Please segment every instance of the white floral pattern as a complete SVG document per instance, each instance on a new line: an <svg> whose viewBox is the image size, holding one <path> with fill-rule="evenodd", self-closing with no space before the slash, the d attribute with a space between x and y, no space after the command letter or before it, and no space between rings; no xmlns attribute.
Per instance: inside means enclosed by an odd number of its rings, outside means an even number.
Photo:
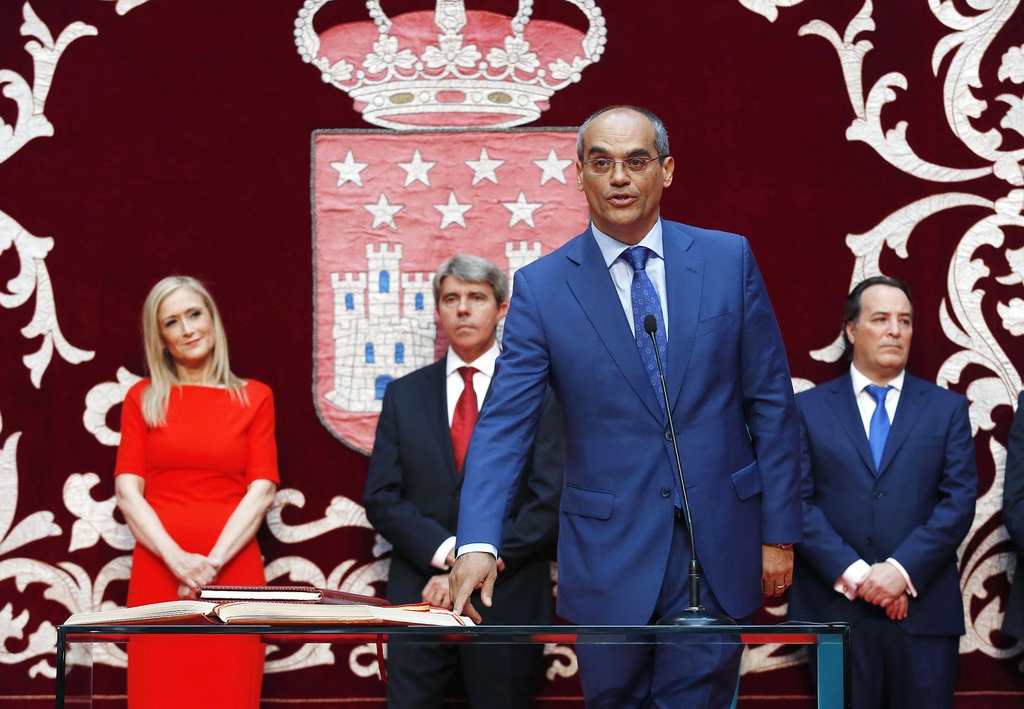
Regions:
<svg viewBox="0 0 1024 709"><path fill-rule="evenodd" d="M385 36L373 44L373 53L367 54L364 65L370 73L378 73L395 67L405 70L411 69L416 61L416 56L412 51L405 49L399 51L397 37ZM343 80L349 78L345 76Z"/></svg>
<svg viewBox="0 0 1024 709"><path fill-rule="evenodd" d="M499 68L507 67L519 70L527 74L535 72L540 63L537 54L530 51L530 44L520 37L505 37L504 42L504 49L493 48L487 55L487 60L491 66Z"/></svg>
<svg viewBox="0 0 1024 709"><path fill-rule="evenodd" d="M462 46L462 37L458 35L449 35L440 37L437 45L428 46L424 51L423 58L428 68L433 69L445 69L453 72L460 68L465 69L473 69L482 56L475 45Z"/></svg>
<svg viewBox="0 0 1024 709"><path fill-rule="evenodd" d="M52 238L40 238L29 233L12 217L0 211L0 255L12 247L17 251L21 268L18 276L8 283L9 292L0 291L0 306L10 309L24 304L32 295L36 294L36 308L32 320L21 332L27 338L43 337L39 351L24 358L24 364L29 369L32 382L38 388L55 350L68 362L77 363L91 359L94 354L69 345L57 324L56 308L45 259L55 244ZM55 41L49 28L40 20L28 2L24 4L21 34L35 39L26 43L25 49L33 57L34 77L31 87L21 75L9 70L0 70L0 85L5 96L14 100L17 106L17 116L14 126L7 125L0 116L0 163L4 162L35 138L53 136L54 128L44 114L46 101L58 60L71 42L82 37L97 34L96 28L81 22L71 23Z"/></svg>
<svg viewBox="0 0 1024 709"><path fill-rule="evenodd" d="M1010 47L1002 58L1001 65L997 75L1000 80L1009 80L1016 84L1024 83L1024 46Z"/></svg>

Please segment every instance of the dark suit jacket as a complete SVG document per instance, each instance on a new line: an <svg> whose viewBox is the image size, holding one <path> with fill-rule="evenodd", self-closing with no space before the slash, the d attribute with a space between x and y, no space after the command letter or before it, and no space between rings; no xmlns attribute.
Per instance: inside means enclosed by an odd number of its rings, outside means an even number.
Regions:
<svg viewBox="0 0 1024 709"><path fill-rule="evenodd" d="M906 570L919 595L909 600L908 616L898 626L914 635L961 635L964 631L963 608L957 564L957 550L973 521L977 491L977 467L966 398L907 374L877 476L849 373L796 396L801 418L804 515L804 541L796 547L794 577L789 600L790 619L820 622L841 621L853 623L868 613L884 617L884 610L859 599L851 602L832 588L844 571L859 558L870 564L894 557Z"/></svg>
<svg viewBox="0 0 1024 709"><path fill-rule="evenodd" d="M421 602L421 591L431 576L443 572L429 563L440 544L455 533L463 478L456 470L447 417L444 359L390 383L385 393L370 463L364 501L367 517L376 530L393 545L387 597L394 604ZM544 423L524 467L524 478L509 514L502 520L502 557L507 566L496 583L494 607L489 609L475 603L487 623L548 624L552 617L552 589L549 566L549 549L556 535L563 452L558 414L552 397L545 409Z"/></svg>
<svg viewBox="0 0 1024 709"><path fill-rule="evenodd" d="M1017 550L1017 563L1015 575L1010 591L1002 627L1003 632L1018 638L1024 638L1024 564L1022 564L1024 548L1024 391L1019 395L1016 413L1013 419L1007 444L1002 511L1003 522Z"/></svg>
<svg viewBox="0 0 1024 709"><path fill-rule="evenodd" d="M495 519L509 500L549 382L562 406L566 441L566 463L559 532L559 614L577 624L645 624L651 619L668 563L674 526L673 490L678 475L663 413L637 350L635 339L596 241L589 229L563 247L517 271L492 395L478 422L468 454L458 534L459 543L490 543L500 547L500 528ZM761 578L762 543L799 541L801 533L799 486L799 429L783 342L764 285L746 239L666 221L663 225L668 325L667 385L695 523L698 552L707 580L724 610L735 618L749 615L762 605Z"/></svg>

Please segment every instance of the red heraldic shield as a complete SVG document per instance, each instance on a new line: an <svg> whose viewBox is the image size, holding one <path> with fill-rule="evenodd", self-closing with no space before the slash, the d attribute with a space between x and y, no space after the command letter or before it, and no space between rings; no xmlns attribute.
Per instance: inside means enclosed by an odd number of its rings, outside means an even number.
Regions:
<svg viewBox="0 0 1024 709"><path fill-rule="evenodd" d="M437 360L448 346L435 321L432 279L440 262L457 253L472 253L492 260L512 276L517 269L550 252L587 227L587 208L575 181L576 128L568 129L436 132L320 131L313 134L313 183L315 291L315 347L314 392L316 408L323 423L351 448L369 453L387 383Z"/></svg>

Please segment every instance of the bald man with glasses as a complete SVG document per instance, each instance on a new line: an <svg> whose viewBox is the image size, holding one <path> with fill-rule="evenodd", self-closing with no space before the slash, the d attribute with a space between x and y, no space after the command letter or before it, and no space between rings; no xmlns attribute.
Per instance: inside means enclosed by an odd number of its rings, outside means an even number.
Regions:
<svg viewBox="0 0 1024 709"><path fill-rule="evenodd" d="M467 598L480 583L483 605L489 605L500 546L500 523L532 437L549 383L563 410L566 453L559 533L559 615L578 625L643 625L677 617L690 607L688 576L692 540L704 571L700 597L709 615L747 621L768 596L781 596L791 581L793 543L801 540L799 426L781 334L748 242L742 237L661 220L659 203L675 172L664 125L653 113L637 107L615 106L595 113L582 126L578 138L577 185L587 198L592 226L565 246L518 271L491 397L481 414L469 449L457 533L458 560L449 579L456 612L476 613ZM742 644L641 646L576 645L588 708L729 706L736 691ZM676 468L673 429L686 479L686 496ZM691 541L684 512L688 497L696 533ZM664 370L667 398L661 387L658 356Z"/></svg>

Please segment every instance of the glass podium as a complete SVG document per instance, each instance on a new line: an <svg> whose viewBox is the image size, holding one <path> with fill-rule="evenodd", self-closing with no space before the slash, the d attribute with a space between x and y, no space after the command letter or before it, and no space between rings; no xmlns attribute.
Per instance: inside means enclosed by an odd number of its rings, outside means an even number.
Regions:
<svg viewBox="0 0 1024 709"><path fill-rule="evenodd" d="M278 646L294 644L327 643L353 646L370 643L377 646L378 654L391 637L406 643L546 644L550 643L569 644L653 645L682 643L763 645L768 644L804 645L817 656L817 701L820 709L845 709L850 706L849 689L849 626L841 623L829 624L786 623L771 625L645 626L442 626L355 625L347 623L270 625L202 623L198 624L152 624L69 626L62 625L57 628L56 707L93 707L93 653L103 643L125 643L135 635L257 635L265 642Z"/></svg>

